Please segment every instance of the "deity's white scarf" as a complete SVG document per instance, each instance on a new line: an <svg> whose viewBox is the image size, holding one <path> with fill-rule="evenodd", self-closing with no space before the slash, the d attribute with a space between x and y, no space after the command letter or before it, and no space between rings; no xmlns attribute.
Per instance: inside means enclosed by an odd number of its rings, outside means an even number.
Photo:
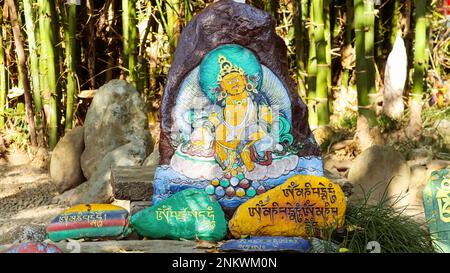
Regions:
<svg viewBox="0 0 450 273"><path fill-rule="evenodd" d="M237 140L242 129L243 129L247 126L250 125L249 122L255 107L250 97L247 97L247 110L244 118L239 124L235 125L231 125L225 121L224 117L223 124L225 125L226 129L226 142L230 141Z"/></svg>

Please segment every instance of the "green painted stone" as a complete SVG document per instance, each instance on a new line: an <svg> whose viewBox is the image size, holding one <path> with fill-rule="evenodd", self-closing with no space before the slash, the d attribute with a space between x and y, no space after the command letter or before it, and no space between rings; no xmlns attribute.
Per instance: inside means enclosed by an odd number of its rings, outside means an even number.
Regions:
<svg viewBox="0 0 450 273"><path fill-rule="evenodd" d="M247 189L247 193L246 191L247 196L251 197L255 196L257 192L256 191L253 187L249 187L251 188Z"/></svg>
<svg viewBox="0 0 450 273"><path fill-rule="evenodd" d="M221 179L223 180L220 180L220 186L225 187L225 188L229 186L230 184L231 183L227 180L225 179Z"/></svg>
<svg viewBox="0 0 450 273"><path fill-rule="evenodd" d="M193 240L197 238L202 240L219 241L225 237L227 230L227 224L224 214L220 205L217 201L212 202L209 195L203 190L195 189L190 188L179 192L154 206L146 208L133 215L130 220L130 225L136 232L142 236L152 238L186 239Z"/></svg>
<svg viewBox="0 0 450 273"><path fill-rule="evenodd" d="M445 169L432 172L427 185L423 191L423 200L426 219L428 221L430 233L432 237L434 247L437 252L441 252L450 253L450 166Z"/></svg>

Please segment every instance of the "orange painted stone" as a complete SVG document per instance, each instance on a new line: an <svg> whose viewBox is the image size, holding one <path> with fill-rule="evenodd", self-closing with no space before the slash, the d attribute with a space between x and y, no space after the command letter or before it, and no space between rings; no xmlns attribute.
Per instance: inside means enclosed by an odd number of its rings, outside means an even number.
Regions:
<svg viewBox="0 0 450 273"><path fill-rule="evenodd" d="M296 175L287 180L285 183L249 200L241 205L237 210L229 223L229 228L232 234L235 238L239 238L243 235L264 236L299 236L303 237L314 236L319 236L323 229L329 227L339 227L343 226L345 219L346 203L346 199L344 194L340 187L324 177L301 175Z"/></svg>

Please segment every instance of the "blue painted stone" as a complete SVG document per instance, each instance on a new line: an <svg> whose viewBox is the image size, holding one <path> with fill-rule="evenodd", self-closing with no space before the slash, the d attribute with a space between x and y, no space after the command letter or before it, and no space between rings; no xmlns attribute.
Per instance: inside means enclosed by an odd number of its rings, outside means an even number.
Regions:
<svg viewBox="0 0 450 273"><path fill-rule="evenodd" d="M258 188L259 188L261 184L259 182L255 181L251 183L251 186L257 189Z"/></svg>
<svg viewBox="0 0 450 273"><path fill-rule="evenodd" d="M242 251L247 252L282 251L309 252L311 245L309 241L299 237L262 237L256 236L258 237L245 238L247 239L230 240L223 244L220 248L221 251Z"/></svg>
<svg viewBox="0 0 450 273"><path fill-rule="evenodd" d="M441 252L450 253L450 166L445 169L432 172L427 185L423 191L423 201L425 214L428 224L434 247L437 252Z"/></svg>
<svg viewBox="0 0 450 273"><path fill-rule="evenodd" d="M239 183L239 179L236 177L232 177L230 180L231 185L233 186L237 186Z"/></svg>
<svg viewBox="0 0 450 273"><path fill-rule="evenodd" d="M216 188L215 192L218 197L221 197L225 195L225 191L223 187L220 186Z"/></svg>

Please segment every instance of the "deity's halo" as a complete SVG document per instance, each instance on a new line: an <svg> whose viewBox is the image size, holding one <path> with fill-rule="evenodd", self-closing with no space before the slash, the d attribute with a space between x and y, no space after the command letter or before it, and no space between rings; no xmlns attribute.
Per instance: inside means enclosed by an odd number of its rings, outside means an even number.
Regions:
<svg viewBox="0 0 450 273"><path fill-rule="evenodd" d="M247 75L247 81L250 76L260 77L259 78L257 91L259 91L262 81L262 68L260 63L254 53L248 49L236 44L227 44L218 47L209 52L203 59L200 65L199 78L199 82L203 92L214 102L216 102L217 98L214 92L219 86L217 79L220 72L219 55L224 56L233 66L237 66L245 71Z"/></svg>

